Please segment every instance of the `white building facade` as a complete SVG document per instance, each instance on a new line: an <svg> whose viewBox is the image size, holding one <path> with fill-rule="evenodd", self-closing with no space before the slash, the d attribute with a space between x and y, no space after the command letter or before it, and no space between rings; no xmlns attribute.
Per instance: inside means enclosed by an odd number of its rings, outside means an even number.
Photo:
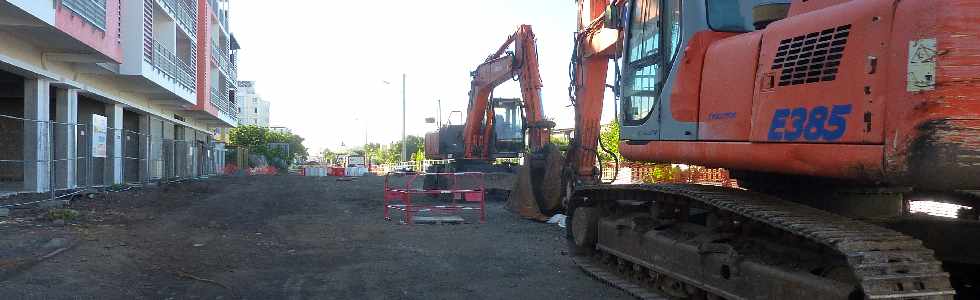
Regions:
<svg viewBox="0 0 980 300"><path fill-rule="evenodd" d="M263 127L270 127L270 103L262 99L256 90L256 83L253 81L239 81L236 97L236 101L240 109L239 120L239 125L253 125Z"/></svg>

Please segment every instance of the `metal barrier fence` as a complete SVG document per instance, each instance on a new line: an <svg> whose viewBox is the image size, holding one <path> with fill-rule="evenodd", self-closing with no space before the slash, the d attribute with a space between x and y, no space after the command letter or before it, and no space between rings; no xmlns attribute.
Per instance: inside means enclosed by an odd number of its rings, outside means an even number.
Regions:
<svg viewBox="0 0 980 300"><path fill-rule="evenodd" d="M445 160L433 160L411 161L388 164L381 164L376 166L377 173L383 174L398 171L402 171L423 172L433 165L449 164L453 162L452 158Z"/></svg>
<svg viewBox="0 0 980 300"><path fill-rule="evenodd" d="M223 168L225 149L214 142L194 140L169 139L126 128L105 128L105 149L101 148L104 143L94 143L94 139L102 139L102 133L95 134L92 124L80 123L69 123L46 120L36 120L20 117L0 114L0 193L48 192L52 201L60 191L107 187L117 184L145 184L150 182L179 180L219 174ZM119 145L114 144L114 137L118 137Z"/></svg>
<svg viewBox="0 0 980 300"><path fill-rule="evenodd" d="M447 159L443 160L432 160L412 161L389 164L380 164L376 169L376 173L383 174L395 171L404 171L423 172L433 165L437 165L450 164L454 162L454 159ZM522 156L517 158L497 158L494 160L494 164L503 164L524 165L525 160Z"/></svg>

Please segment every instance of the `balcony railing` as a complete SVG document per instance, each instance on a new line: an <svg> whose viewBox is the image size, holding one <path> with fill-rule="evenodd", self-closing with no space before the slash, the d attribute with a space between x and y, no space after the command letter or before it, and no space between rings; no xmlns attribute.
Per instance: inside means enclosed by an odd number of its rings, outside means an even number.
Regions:
<svg viewBox="0 0 980 300"><path fill-rule="evenodd" d="M212 106L222 113L228 116L234 120L237 120L237 110L232 104L229 100L229 95L220 93L222 92L217 88L211 88L210 93L210 101Z"/></svg>
<svg viewBox="0 0 980 300"><path fill-rule="evenodd" d="M107 7L106 0L62 0L62 4L82 17L93 25L102 30L105 31L107 27Z"/></svg>
<svg viewBox="0 0 980 300"><path fill-rule="evenodd" d="M211 43L212 56L214 61L221 70L230 78L234 81L237 79L237 67L231 62L230 55L215 43Z"/></svg>
<svg viewBox="0 0 980 300"><path fill-rule="evenodd" d="M158 70L168 76L171 80L175 80L177 71L176 61L176 57L173 51L164 46L157 41L153 41L153 55L150 63Z"/></svg>
<svg viewBox="0 0 980 300"><path fill-rule="evenodd" d="M237 65L237 59L232 59L230 60L229 61L229 74L231 82L237 82L237 74L238 70Z"/></svg>
<svg viewBox="0 0 980 300"><path fill-rule="evenodd" d="M192 91L196 89L197 83L196 69L195 65L185 63L181 60L177 58L173 51L154 40L153 45L153 55L150 60L151 65L166 75L171 80L175 81L182 86Z"/></svg>
<svg viewBox="0 0 980 300"><path fill-rule="evenodd" d="M220 15L219 12L220 11L217 0L209 0L209 5L215 15Z"/></svg>
<svg viewBox="0 0 980 300"><path fill-rule="evenodd" d="M196 90L197 85L196 66L195 64L190 64L182 61L178 59L178 71L177 82L182 86L190 90Z"/></svg>
<svg viewBox="0 0 980 300"><path fill-rule="evenodd" d="M228 21L227 8L222 8L221 5L222 3L226 3L226 1L213 0L209 0L209 4L211 8L213 13L218 17L219 21L225 30L229 30Z"/></svg>
<svg viewBox="0 0 980 300"><path fill-rule="evenodd" d="M164 5L176 18L178 23L188 31L191 37L196 37L197 27L197 7L191 1L185 0L162 0Z"/></svg>

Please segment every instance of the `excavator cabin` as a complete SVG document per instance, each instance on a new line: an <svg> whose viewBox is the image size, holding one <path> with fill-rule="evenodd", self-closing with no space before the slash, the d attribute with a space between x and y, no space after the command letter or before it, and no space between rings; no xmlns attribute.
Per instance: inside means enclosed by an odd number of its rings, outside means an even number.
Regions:
<svg viewBox="0 0 980 300"><path fill-rule="evenodd" d="M525 118L523 114L523 102L517 98L493 98L489 103L487 111L493 113L493 117L482 120L484 126L491 134L488 159L507 158L516 158L523 154L526 148L526 135ZM461 158L465 157L464 152L463 125L448 123L436 131L428 133L425 138L427 159L441 160Z"/></svg>

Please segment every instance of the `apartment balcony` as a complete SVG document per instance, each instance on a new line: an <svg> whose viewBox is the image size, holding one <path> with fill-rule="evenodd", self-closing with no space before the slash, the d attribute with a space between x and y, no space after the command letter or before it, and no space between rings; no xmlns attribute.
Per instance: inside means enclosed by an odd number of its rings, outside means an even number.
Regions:
<svg viewBox="0 0 980 300"><path fill-rule="evenodd" d="M210 95L210 104L222 114L228 117L232 120L231 124L237 123L238 115L237 106L233 104L230 100L228 93L222 93L216 88L212 88Z"/></svg>
<svg viewBox="0 0 980 300"><path fill-rule="evenodd" d="M107 10L106 1L80 0L62 0L62 5L68 8L96 27L104 31L107 29L108 22L106 16Z"/></svg>
<svg viewBox="0 0 980 300"><path fill-rule="evenodd" d="M198 25L197 18L197 7L193 0L157 0L174 18L182 29L186 31L188 35L195 39L197 35L197 29Z"/></svg>
<svg viewBox="0 0 980 300"><path fill-rule="evenodd" d="M156 70L164 74L170 81L174 81L184 88L190 90L195 90L197 86L197 78L196 65L192 63L188 63L178 58L173 51L166 48L158 42L153 42L153 54L150 58L149 62Z"/></svg>
<svg viewBox="0 0 980 300"><path fill-rule="evenodd" d="M168 108L180 110L189 109L197 105L197 87L198 83L197 64L197 40L193 30L197 26L192 14L196 11L187 6L190 0L143 0L130 2L123 6L122 31L121 40L124 52L124 61L120 68L120 73L125 80L129 80L134 92L146 95L151 99Z"/></svg>
<svg viewBox="0 0 980 300"><path fill-rule="evenodd" d="M208 0L209 6L223 28L226 33L229 29L228 20L228 0Z"/></svg>
<svg viewBox="0 0 980 300"><path fill-rule="evenodd" d="M237 67L235 63L231 61L231 57L228 52L223 49L214 43L212 43L211 46L212 57L212 61L218 68L226 76L233 82L237 81Z"/></svg>
<svg viewBox="0 0 980 300"><path fill-rule="evenodd" d="M118 44L119 20L118 0L70 0L54 1L22 0L0 0L0 30L28 44L33 45L38 52L43 54L47 60L93 65L97 63L120 63L122 59L122 51Z"/></svg>

